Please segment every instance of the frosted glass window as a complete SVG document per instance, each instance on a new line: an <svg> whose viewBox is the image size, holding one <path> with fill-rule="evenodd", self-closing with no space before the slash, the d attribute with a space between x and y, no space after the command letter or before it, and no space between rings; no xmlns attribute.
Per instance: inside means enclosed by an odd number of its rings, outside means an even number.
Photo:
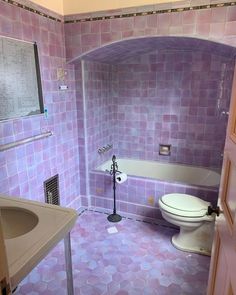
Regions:
<svg viewBox="0 0 236 295"><path fill-rule="evenodd" d="M43 113L43 108L42 89L40 75L37 46L36 44L13 39L4 37L0 37L0 120L15 118L32 115Z"/></svg>

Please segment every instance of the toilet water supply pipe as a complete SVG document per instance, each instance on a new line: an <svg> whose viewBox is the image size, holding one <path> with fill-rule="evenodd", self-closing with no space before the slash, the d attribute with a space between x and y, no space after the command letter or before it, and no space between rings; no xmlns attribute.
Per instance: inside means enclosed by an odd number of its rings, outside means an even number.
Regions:
<svg viewBox="0 0 236 295"><path fill-rule="evenodd" d="M116 212L116 174L117 172L121 173L118 169L118 165L116 161L116 157L114 154L112 158L112 163L110 173L113 177L113 193L114 201L113 214L111 214L107 217L108 221L113 222L117 222L121 221L122 217L118 214Z"/></svg>

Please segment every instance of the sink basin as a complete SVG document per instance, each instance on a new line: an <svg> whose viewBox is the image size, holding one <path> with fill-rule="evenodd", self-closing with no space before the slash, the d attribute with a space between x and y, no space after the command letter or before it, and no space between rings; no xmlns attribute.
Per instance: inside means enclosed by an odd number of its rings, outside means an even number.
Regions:
<svg viewBox="0 0 236 295"><path fill-rule="evenodd" d="M5 239L10 239L18 237L23 235L31 231L38 223L38 219L37 215L29 210L23 208L15 207L0 207L0 214L2 223L3 233Z"/></svg>
<svg viewBox="0 0 236 295"><path fill-rule="evenodd" d="M76 210L29 200L0 195L0 215L3 231L8 264L9 276L10 276L11 288L14 289L30 272L52 249L61 239L65 238L72 228L78 216Z"/></svg>

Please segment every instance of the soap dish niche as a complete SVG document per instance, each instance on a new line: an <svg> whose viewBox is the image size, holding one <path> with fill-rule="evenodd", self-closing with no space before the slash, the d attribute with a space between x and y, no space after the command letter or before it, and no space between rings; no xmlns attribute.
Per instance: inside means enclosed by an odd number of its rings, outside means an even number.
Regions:
<svg viewBox="0 0 236 295"><path fill-rule="evenodd" d="M159 144L159 155L166 156L170 156L171 154L171 145L169 144Z"/></svg>

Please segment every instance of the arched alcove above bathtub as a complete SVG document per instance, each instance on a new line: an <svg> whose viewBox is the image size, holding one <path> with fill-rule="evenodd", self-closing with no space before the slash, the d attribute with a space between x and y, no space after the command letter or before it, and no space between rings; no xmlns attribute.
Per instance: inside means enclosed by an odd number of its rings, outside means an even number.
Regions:
<svg viewBox="0 0 236 295"><path fill-rule="evenodd" d="M134 38L174 36L179 37L179 36L206 40L236 47L236 9L234 3L228 3L212 4L196 6L195 0L190 3L181 4L181 8L176 10L171 5L165 10L159 6L155 11L150 7L147 14L146 9L142 13L142 7L137 11L126 11L124 15L118 12L114 16L114 12L104 12L101 17L95 18L94 14L90 16L71 16L66 19L65 30L66 56L68 61L76 60L81 55L87 52L112 43L123 41Z"/></svg>
<svg viewBox="0 0 236 295"><path fill-rule="evenodd" d="M89 172L104 161L111 159L113 153L119 158L129 158L143 160L177 163L195 166L202 166L212 169L221 170L222 159L221 155L223 150L227 121L227 113L229 105L236 48L206 40L186 37L143 37L113 43L96 49L81 55L75 64L76 79L78 87L77 94L79 110L83 119L79 125L81 137L80 141L83 146L83 160L87 168L87 178L89 178L91 194L104 196L106 184L101 181L89 177ZM159 154L159 148L161 144L171 145L171 155L166 157ZM112 148L100 155L97 150L112 144Z"/></svg>
<svg viewBox="0 0 236 295"><path fill-rule="evenodd" d="M122 62L131 58L135 57L155 51L166 50L178 50L199 51L227 57L232 59L236 54L236 48L228 45L207 40L200 39L187 37L167 37L144 37L138 38L119 41L114 43L97 48L85 53L78 57L78 59L90 60L105 63L112 64L116 64Z"/></svg>
<svg viewBox="0 0 236 295"><path fill-rule="evenodd" d="M104 157L98 156L97 150L109 144L113 144L113 151L124 157L130 157L148 160L157 160L202 166L221 168L222 156L227 120L227 113L229 106L232 78L236 48L205 40L186 37L146 37L117 42L89 52L80 57L83 62L83 69L81 73L80 63L77 63L78 80L83 78L83 102L85 109L87 142L89 167L93 168L113 152L105 153ZM164 157L159 154L159 144L170 144L172 148L170 157Z"/></svg>

